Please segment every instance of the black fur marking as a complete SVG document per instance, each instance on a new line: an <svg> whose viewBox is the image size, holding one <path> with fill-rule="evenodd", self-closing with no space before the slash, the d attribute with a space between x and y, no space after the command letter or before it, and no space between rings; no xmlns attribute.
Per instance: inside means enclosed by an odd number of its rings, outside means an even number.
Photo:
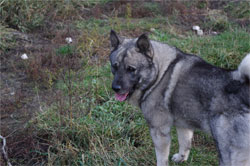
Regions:
<svg viewBox="0 0 250 166"><path fill-rule="evenodd" d="M250 77L249 79L246 75L244 78L246 84L250 84L250 79L249 81Z"/></svg>
<svg viewBox="0 0 250 166"><path fill-rule="evenodd" d="M148 88L145 88L142 92L142 94L139 100L139 105L141 108L141 103L146 99L142 100L146 91L150 89L151 86L153 86L157 79L158 75L158 73L156 73L156 79L150 83L147 87ZM155 67L153 66L154 64L153 65L152 60L149 66L151 68ZM138 86L137 88L139 88Z"/></svg>
<svg viewBox="0 0 250 166"><path fill-rule="evenodd" d="M199 61L195 63L193 67L194 68L204 69L212 71L212 69L216 68L218 68L204 61Z"/></svg>
<svg viewBox="0 0 250 166"><path fill-rule="evenodd" d="M193 127L197 129L201 129L202 128L201 123L202 122L198 120L196 121L189 121L188 124Z"/></svg>
<svg viewBox="0 0 250 166"><path fill-rule="evenodd" d="M219 160L220 158L220 162L221 162L222 156L221 151L219 147L219 143L217 139L218 139L218 137L215 131L213 130L211 130L211 133L213 137L213 139L215 143L218 154L217 153ZM213 121L214 123L216 118L217 120L218 116L217 115L213 117L210 122L210 127L211 129L215 127L213 126L212 121Z"/></svg>
<svg viewBox="0 0 250 166"><path fill-rule="evenodd" d="M233 80L229 82L225 87L225 91L228 93L237 93L243 85L244 84L237 80Z"/></svg>
<svg viewBox="0 0 250 166"><path fill-rule="evenodd" d="M180 61L181 57L179 54L177 54L175 59L172 61L167 69L164 73L161 79L158 83L159 85L163 80L164 78L165 80L165 76L166 78L169 73L169 77L170 77L173 71L173 69L176 64L176 63ZM141 108L141 103L147 99L147 96L151 95L149 93L144 99L144 95L146 91L154 84L157 79L151 84L151 86L148 86L150 87L144 90L140 100L139 101L140 106ZM153 92L156 87L157 89L157 85L150 91ZM163 92L165 92L166 89L162 91ZM164 93L161 95L165 95Z"/></svg>
<svg viewBox="0 0 250 166"><path fill-rule="evenodd" d="M180 57L178 53L176 59L173 60L166 71L165 72L162 78L165 78L166 75L169 74L168 77L170 77L166 80L170 80L168 82L169 84L171 80L170 79L171 76L174 70L175 65L179 62L180 62L181 56ZM170 86L166 86L166 87L167 88L163 89L162 94L163 98L165 95L165 93L169 87Z"/></svg>

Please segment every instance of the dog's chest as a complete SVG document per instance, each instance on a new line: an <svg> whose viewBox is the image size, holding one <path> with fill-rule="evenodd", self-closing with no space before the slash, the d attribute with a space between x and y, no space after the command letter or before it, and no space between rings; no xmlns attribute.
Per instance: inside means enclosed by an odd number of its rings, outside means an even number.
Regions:
<svg viewBox="0 0 250 166"><path fill-rule="evenodd" d="M144 116L144 117L149 125L153 127L158 127L168 123L172 124L173 120L172 116L169 110L166 108L163 100L164 98L160 96L154 95L154 93L150 93L152 94L148 96L146 100L141 103L141 109ZM159 98L156 98L157 97ZM156 99L158 100L155 100Z"/></svg>

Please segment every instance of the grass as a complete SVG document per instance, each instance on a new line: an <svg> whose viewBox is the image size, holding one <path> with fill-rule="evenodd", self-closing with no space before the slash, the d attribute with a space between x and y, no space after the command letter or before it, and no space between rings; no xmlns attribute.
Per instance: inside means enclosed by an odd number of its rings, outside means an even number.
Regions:
<svg viewBox="0 0 250 166"><path fill-rule="evenodd" d="M244 29L239 28L235 27L232 29L224 32L219 35L215 36L208 36L200 37L190 32L187 36L181 36L177 34L179 33L173 32L166 32L165 30L161 31L156 31L156 34L153 34L152 37L153 39L161 41L177 47L185 52L195 54L200 56L211 63L217 66L225 68L232 69L236 68L242 59L250 50L249 46L250 44L250 37L249 33Z"/></svg>
<svg viewBox="0 0 250 166"><path fill-rule="evenodd" d="M0 23L0 52L1 54L7 50L7 49L11 49L11 48L15 47L15 41L13 39L13 35L12 37L11 32L15 31L14 30L10 28L8 28Z"/></svg>
<svg viewBox="0 0 250 166"><path fill-rule="evenodd" d="M90 1L66 0L61 0L39 1L39 2L31 0L19 1L7 0L3 0L0 4L0 8L1 18L0 23L4 23L11 27L19 30L23 32L30 32L40 28L45 28L45 26L48 26L48 22L59 20L61 21L64 20L76 19L83 15L82 8L88 7L92 7L97 4L106 4L109 0Z"/></svg>
<svg viewBox="0 0 250 166"><path fill-rule="evenodd" d="M223 29L219 35L214 36L208 35L198 36L190 30L183 30L173 24L177 21L178 13L173 17L160 17L135 19L131 18L131 9L127 5L125 18L120 18L116 15L105 19L98 18L84 19L73 19L72 25L79 33L78 38L70 45L61 45L53 50L50 55L45 55L45 60L54 62L49 66L43 66L39 60L34 63L27 61L27 69L30 69L31 81L42 84L54 94L55 98L50 98L51 104L42 102L43 111L37 112L35 117L29 121L26 129L32 132L32 136L37 140L36 144L45 147L40 149L35 146L27 153L31 154L29 159L23 159L15 158L11 161L17 165L27 165L27 160L30 165L37 163L41 165L100 166L144 166L155 165L156 161L153 144L150 136L148 127L141 112L128 104L115 101L111 87L112 76L108 60L109 48L109 33L111 28L123 35L134 37L144 32L148 32L151 39L163 42L177 47L185 52L195 54L217 66L227 68L236 68L246 53L250 52L250 36L248 31L233 24L228 20L222 23ZM65 19L70 18L78 13L80 6L93 6L95 2L89 1L84 4L77 1L67 4L67 1L51 1L47 4L43 3L37 6L30 1L23 2L24 10L17 10L14 6L7 8L13 4L9 1L5 1L5 7L0 7L4 15L4 23L23 31L31 31L45 25L46 17L54 3L55 9L53 17ZM198 130L194 135L193 145L188 162L177 164L171 161L169 165L178 166L211 166L218 165L217 153L212 138ZM172 133L172 141L170 159L178 150L177 135L174 127ZM158 4L144 3L146 9L158 15ZM0 46L7 50L12 46L7 45L11 39L6 36ZM33 9L38 8L39 17L26 8ZM218 24L216 19L210 24L204 25L210 27ZM18 18L17 11L23 12L24 16ZM1 30L7 31L6 26L0 26ZM110 0L101 0L100 4L104 4ZM245 16L247 12L242 12L239 17ZM228 5L226 9L230 10L232 6ZM49 8L42 6L49 4ZM37 91L43 90L39 86ZM73 12L75 6L77 10ZM16 10L9 11L13 8Z"/></svg>

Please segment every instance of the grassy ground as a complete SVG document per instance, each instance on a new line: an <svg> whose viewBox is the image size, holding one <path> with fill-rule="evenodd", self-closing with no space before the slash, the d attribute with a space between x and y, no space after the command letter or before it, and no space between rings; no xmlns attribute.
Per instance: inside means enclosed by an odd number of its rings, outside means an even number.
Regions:
<svg viewBox="0 0 250 166"><path fill-rule="evenodd" d="M50 51L42 54L43 49L34 52L30 51L32 57L26 62L20 61L16 62L27 76L32 90L37 97L48 96L48 100L39 100L39 105L34 112L33 116L26 122L24 129L19 132L19 139L25 136L29 139L19 144L17 139L10 139L10 160L16 165L56 165L113 166L146 166L155 165L156 161L153 146L146 123L140 111L127 104L115 101L110 87L112 79L108 60L109 48L109 31L113 29L128 37L135 37L144 32L148 33L151 39L160 41L177 47L185 52L191 53L200 56L209 62L217 66L227 68L236 68L246 53L250 52L250 35L247 27L237 23L238 19L247 18L249 13L245 10L239 10L240 7L245 9L245 5L233 7L229 5L223 7L219 12L222 20L209 12L202 22L196 21L205 31L205 36L198 36L191 30L192 24L188 25L184 23L188 18L182 18L180 13L183 12L177 4L172 5L177 8L171 13L161 13L158 4L144 4L144 8L149 13L147 18L139 18L141 10L137 9L130 4L120 5L121 11L106 12L107 8L102 8L97 5L104 5L110 1L103 1L98 4L90 2L81 4L77 1L68 4L64 1L50 1L50 8L44 8L47 4L36 6L32 3L25 2L20 4L27 8L23 12L25 16L30 16L30 19L18 16L3 7L0 8L5 11L5 22L1 23L1 36L4 40L0 42L2 49L1 58L8 62L11 60L7 58L13 48L17 47L18 41L14 40L8 27L19 31L39 33L43 30L43 37L50 41ZM187 162L178 164L170 162L170 165L189 166L211 166L218 165L217 153L212 138L198 130L194 136L190 157ZM172 134L171 158L178 150L176 132L173 127ZM207 4L201 3L196 4L199 11L205 9ZM73 38L73 44L66 44L64 39L69 36ZM1 135L8 135L12 132L1 127ZM50 24L51 19L58 19L56 23L47 28L44 26ZM83 9L92 15L78 15ZM39 9L37 16L32 13L33 9ZM218 31L219 35L211 35L210 31ZM7 0L6 7L14 4ZM17 150L22 150L23 154L16 153ZM234 15L236 21L229 20ZM225 12L232 11L230 16ZM52 12L53 7L57 9Z"/></svg>

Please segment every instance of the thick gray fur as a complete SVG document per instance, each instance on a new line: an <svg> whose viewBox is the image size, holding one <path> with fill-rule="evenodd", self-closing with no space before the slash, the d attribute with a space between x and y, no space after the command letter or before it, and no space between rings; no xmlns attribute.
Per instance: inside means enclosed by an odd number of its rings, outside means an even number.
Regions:
<svg viewBox="0 0 250 166"><path fill-rule="evenodd" d="M190 151L193 132L194 129L202 130L212 135L216 143L219 155L219 160L220 166L250 166L250 86L249 81L250 72L249 68L250 64L250 55L247 55L237 70L226 70L209 64L197 56L184 53L176 48L156 41L149 40L146 35L142 35L138 38L130 39L118 37L114 31L111 31L111 40L112 50L110 56L111 67L114 78L112 85L120 87L115 93L122 94L129 93L127 100L140 108L149 126L151 136L154 142L157 160L157 166L168 166L168 159L171 140L170 130L172 126L176 126L178 135L179 147L179 153L173 155L172 160L176 162L181 162L187 160Z"/></svg>

